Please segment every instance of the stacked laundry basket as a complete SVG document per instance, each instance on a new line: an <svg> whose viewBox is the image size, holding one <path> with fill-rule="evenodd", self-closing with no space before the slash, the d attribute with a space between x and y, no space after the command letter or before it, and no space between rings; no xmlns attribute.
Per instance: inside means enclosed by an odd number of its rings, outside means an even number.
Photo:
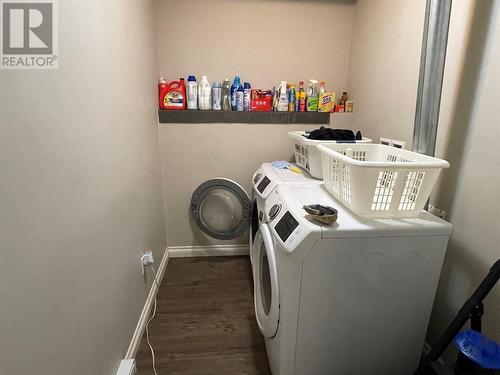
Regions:
<svg viewBox="0 0 500 375"><path fill-rule="evenodd" d="M290 132L289 136L294 140L294 151L297 164L309 171L314 178L324 179L325 188L335 198L356 214L369 217L408 217L417 216L424 207L436 182L441 170L449 167L448 161L398 148L379 144L371 144L371 140L367 138L350 143L331 141L312 140L307 138L307 132Z"/></svg>

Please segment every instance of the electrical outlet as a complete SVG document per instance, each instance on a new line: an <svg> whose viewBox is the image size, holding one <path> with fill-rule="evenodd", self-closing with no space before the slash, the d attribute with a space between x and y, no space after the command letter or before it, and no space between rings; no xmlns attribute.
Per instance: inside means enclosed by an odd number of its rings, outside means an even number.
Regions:
<svg viewBox="0 0 500 375"><path fill-rule="evenodd" d="M147 250L143 252L141 257L140 258L141 269L143 276L145 272L145 266L153 265L154 263L154 259L153 254L151 250Z"/></svg>
<svg viewBox="0 0 500 375"><path fill-rule="evenodd" d="M394 147L402 149L405 149L406 147L406 142L381 137L380 140L380 144Z"/></svg>

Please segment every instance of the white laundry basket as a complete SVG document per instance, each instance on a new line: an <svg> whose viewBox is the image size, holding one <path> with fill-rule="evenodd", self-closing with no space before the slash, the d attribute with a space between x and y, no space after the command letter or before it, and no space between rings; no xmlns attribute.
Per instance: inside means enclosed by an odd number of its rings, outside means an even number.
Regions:
<svg viewBox="0 0 500 375"><path fill-rule="evenodd" d="M337 141L313 140L306 138L306 131L293 131L288 133L289 137L294 140L294 149L296 164L305 169L310 173L313 178L322 179L323 177L321 165L321 154L317 148L319 144L336 144L340 143ZM351 142L348 144L359 143L372 143L371 139L363 137L362 140Z"/></svg>
<svg viewBox="0 0 500 375"><path fill-rule="evenodd" d="M442 168L449 168L448 161L393 147L377 144L331 144L317 146L321 154L325 188L337 199L356 214L371 217L408 217L417 216L424 206L434 186Z"/></svg>

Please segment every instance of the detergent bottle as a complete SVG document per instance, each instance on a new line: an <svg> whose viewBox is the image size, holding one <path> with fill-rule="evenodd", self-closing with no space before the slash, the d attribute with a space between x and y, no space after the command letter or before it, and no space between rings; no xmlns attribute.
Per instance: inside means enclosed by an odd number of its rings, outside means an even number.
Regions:
<svg viewBox="0 0 500 375"><path fill-rule="evenodd" d="M164 79L160 81L159 85L160 93L160 109L178 110L182 110L186 109L186 90L184 80L184 78L180 78L179 81L174 81L166 83Z"/></svg>
<svg viewBox="0 0 500 375"><path fill-rule="evenodd" d="M158 99L159 109L167 109L165 108L164 99L165 98L167 91L167 83L164 77L160 77L158 84Z"/></svg>
<svg viewBox="0 0 500 375"><path fill-rule="evenodd" d="M215 110L221 110L222 108L221 104L222 100L222 90L221 83L219 82L214 82L212 86L212 109Z"/></svg>
<svg viewBox="0 0 500 375"><path fill-rule="evenodd" d="M196 77L192 75L188 76L188 81L186 87L187 105L187 109L190 110L196 110L197 108L198 103L197 96L197 86Z"/></svg>
<svg viewBox="0 0 500 375"><path fill-rule="evenodd" d="M243 85L241 85L238 88L237 92L236 90L236 110L239 111L243 111L244 109L244 90Z"/></svg>
<svg viewBox="0 0 500 375"><path fill-rule="evenodd" d="M238 109L236 108L237 102L236 104L237 94L238 89L240 86L240 78L239 76L235 76L233 83L233 84L231 87L231 107L233 111L236 111Z"/></svg>
<svg viewBox="0 0 500 375"><path fill-rule="evenodd" d="M222 104L222 110L225 111L231 111L231 85L230 81L227 77L223 82L222 87L222 94L221 92L222 98L221 97Z"/></svg>
<svg viewBox="0 0 500 375"><path fill-rule="evenodd" d="M317 112L318 110L318 90L317 86L318 82L319 81L312 79L309 80L309 85L307 91L307 95L306 102L307 112Z"/></svg>
<svg viewBox="0 0 500 375"><path fill-rule="evenodd" d="M198 108L201 110L210 110L211 108L211 87L209 82L207 78L208 77L204 75L202 78L198 87Z"/></svg>

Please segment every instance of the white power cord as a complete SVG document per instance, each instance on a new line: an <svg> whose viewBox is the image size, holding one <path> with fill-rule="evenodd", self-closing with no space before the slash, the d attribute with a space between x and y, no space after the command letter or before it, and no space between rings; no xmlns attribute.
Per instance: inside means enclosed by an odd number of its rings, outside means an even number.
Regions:
<svg viewBox="0 0 500 375"><path fill-rule="evenodd" d="M150 266L149 269L151 269L154 275L154 281L153 281L156 286L157 290L155 295L153 311L145 326L147 343L150 349L152 357L152 364L153 370L155 375L159 375L158 374L156 370L155 357L155 353L153 348L150 342L149 335L149 325L150 323L154 318L156 314L157 306L157 297L156 297L159 290L159 285L158 287L156 272L153 266Z"/></svg>

